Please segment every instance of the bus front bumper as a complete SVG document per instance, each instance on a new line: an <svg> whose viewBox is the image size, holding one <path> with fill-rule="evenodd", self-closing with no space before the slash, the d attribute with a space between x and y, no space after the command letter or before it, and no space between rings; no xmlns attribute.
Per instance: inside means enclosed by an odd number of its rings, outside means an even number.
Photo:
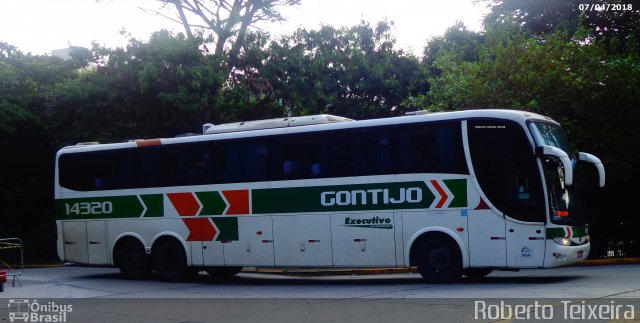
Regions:
<svg viewBox="0 0 640 323"><path fill-rule="evenodd" d="M590 243L588 243L576 246L566 246L555 243L553 240L549 239L546 242L546 247L544 263L544 268L550 268L564 266L574 264L580 261L586 260L589 254L590 248Z"/></svg>

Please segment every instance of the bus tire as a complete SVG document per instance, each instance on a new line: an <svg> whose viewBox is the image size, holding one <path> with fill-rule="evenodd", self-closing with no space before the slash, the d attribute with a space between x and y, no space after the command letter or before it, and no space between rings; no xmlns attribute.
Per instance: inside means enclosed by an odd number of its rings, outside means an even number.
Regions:
<svg viewBox="0 0 640 323"><path fill-rule="evenodd" d="M129 238L124 238L126 239L118 243L115 253L115 261L122 274L126 279L139 280L148 278L152 270L150 259L146 253L143 245L137 240Z"/></svg>
<svg viewBox="0 0 640 323"><path fill-rule="evenodd" d="M433 236L427 238L421 242L418 251L418 257L417 262L418 270L423 278L430 283L453 283L460 279L462 272L462 259L460 250L456 243L451 239L437 236Z"/></svg>
<svg viewBox="0 0 640 323"><path fill-rule="evenodd" d="M179 242L169 239L158 241L157 246L154 246L153 257L153 265L157 278L162 281L173 282L184 281L189 272L185 251L183 247Z"/></svg>
<svg viewBox="0 0 640 323"><path fill-rule="evenodd" d="M492 269L482 268L468 268L464 270L463 271L463 275L469 278L470 279L479 279L484 277L488 275L492 272Z"/></svg>
<svg viewBox="0 0 640 323"><path fill-rule="evenodd" d="M205 270L210 277L215 280L225 280L230 278L234 276L240 272L244 268L241 266L225 266L223 267L207 267Z"/></svg>

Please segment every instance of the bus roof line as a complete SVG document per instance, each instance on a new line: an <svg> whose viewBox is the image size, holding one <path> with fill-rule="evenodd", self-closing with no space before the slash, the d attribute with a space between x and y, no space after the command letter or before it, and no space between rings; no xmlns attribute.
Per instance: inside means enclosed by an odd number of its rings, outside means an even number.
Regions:
<svg viewBox="0 0 640 323"><path fill-rule="evenodd" d="M301 126L353 121L353 119L327 114L320 114L322 115L317 115L293 117L269 119L250 121L228 123L217 125L207 123L203 125L203 134L211 134L235 132L268 129Z"/></svg>
<svg viewBox="0 0 640 323"><path fill-rule="evenodd" d="M429 113L425 114L421 113L414 115L356 121L348 118L330 115L321 115L271 119L222 124L214 126L210 124L203 125L214 127L219 130L207 133L207 130L203 131L206 135L199 135L183 137L179 136L175 138L164 138L160 144L177 144L186 142L207 141L214 138L207 138L214 135L216 139L243 138L248 137L272 135L283 133L332 130L355 128L419 122L430 122L474 118L502 118L522 122L532 119L554 121L538 114L525 111L502 109L475 109L467 110ZM135 141L131 140L123 143L112 143L104 145L100 144L86 145L77 145L64 148L82 148L82 150L109 149L124 148ZM295 124L277 127L274 126L250 129L247 124L274 121L284 124L284 120L294 119ZM305 124L299 121L305 118L310 119L317 118L318 116L331 117L331 121L315 121ZM221 131L223 126L237 128L242 122L246 125L239 130L233 130ZM354 121L352 122L341 122L343 121Z"/></svg>

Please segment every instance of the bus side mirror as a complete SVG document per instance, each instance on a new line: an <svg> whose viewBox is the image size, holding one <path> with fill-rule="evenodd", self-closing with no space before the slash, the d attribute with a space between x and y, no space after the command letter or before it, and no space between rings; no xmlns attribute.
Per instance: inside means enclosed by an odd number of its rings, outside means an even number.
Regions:
<svg viewBox="0 0 640 323"><path fill-rule="evenodd" d="M604 187L605 185L605 170L603 165L600 159L593 155L588 153L580 152L578 154L578 160L580 161L584 161L592 164L597 168L599 177L599 187Z"/></svg>
<svg viewBox="0 0 640 323"><path fill-rule="evenodd" d="M563 165L564 171L564 182L566 186L571 186L573 183L573 166L571 160L566 152L556 147L547 146L536 147L535 153L537 157L549 156L553 156L559 159Z"/></svg>

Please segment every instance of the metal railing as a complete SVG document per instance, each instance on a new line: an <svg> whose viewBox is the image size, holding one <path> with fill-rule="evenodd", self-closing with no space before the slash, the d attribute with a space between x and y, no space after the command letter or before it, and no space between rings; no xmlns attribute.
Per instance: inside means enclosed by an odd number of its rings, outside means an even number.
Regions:
<svg viewBox="0 0 640 323"><path fill-rule="evenodd" d="M5 277L4 276L5 281L7 277L12 277L12 286L15 287L16 281L21 288L22 286L19 278L22 274L24 269L23 246L22 240L18 238L4 238L0 240L0 271L2 271ZM3 287L0 282L0 291L2 291Z"/></svg>

